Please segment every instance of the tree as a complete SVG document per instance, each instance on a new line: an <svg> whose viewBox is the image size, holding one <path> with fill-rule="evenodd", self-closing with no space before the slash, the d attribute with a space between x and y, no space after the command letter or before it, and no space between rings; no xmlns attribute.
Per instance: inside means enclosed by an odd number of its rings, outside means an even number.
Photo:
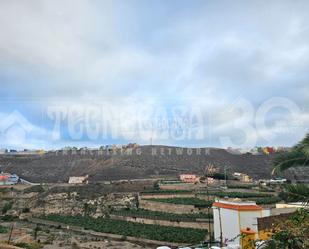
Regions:
<svg viewBox="0 0 309 249"><path fill-rule="evenodd" d="M273 169L273 173L280 172L281 172L290 168L295 167L304 166L308 167L309 165L309 132L302 141L301 141L291 149L291 151L279 154L275 159L273 163L274 168Z"/></svg>
<svg viewBox="0 0 309 249"><path fill-rule="evenodd" d="M300 201L307 205L309 204L309 186L304 184L288 184L290 185L285 185L282 193L280 193L280 197L284 200L288 202L295 202Z"/></svg>
<svg viewBox="0 0 309 249"><path fill-rule="evenodd" d="M282 172L290 168L303 166L304 167L309 167L309 132L305 137L305 138L292 148L291 151L287 152L281 154L276 157L273 163L273 173ZM301 201L305 203L305 204L309 204L309 189L308 185L300 184L293 184L291 185L287 185L285 186L283 195L285 196L287 201Z"/></svg>

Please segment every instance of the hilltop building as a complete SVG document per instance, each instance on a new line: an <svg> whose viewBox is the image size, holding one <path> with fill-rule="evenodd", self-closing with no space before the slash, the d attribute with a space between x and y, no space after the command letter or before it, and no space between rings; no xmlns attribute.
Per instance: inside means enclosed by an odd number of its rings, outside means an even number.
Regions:
<svg viewBox="0 0 309 249"><path fill-rule="evenodd" d="M190 183L194 183L199 181L199 177L197 175L193 174L181 174L180 176L180 180L183 182Z"/></svg>
<svg viewBox="0 0 309 249"><path fill-rule="evenodd" d="M0 149L0 154L5 154L9 151L6 149L2 149L4 148Z"/></svg>
<svg viewBox="0 0 309 249"><path fill-rule="evenodd" d="M15 174L5 173L1 172L0 175L0 185L14 185L18 183L19 181L19 177Z"/></svg>
<svg viewBox="0 0 309 249"><path fill-rule="evenodd" d="M234 174L233 172L233 176L242 182L252 182L252 180L249 175L242 173L235 172Z"/></svg>
<svg viewBox="0 0 309 249"><path fill-rule="evenodd" d="M68 183L71 184L88 184L88 178L89 176L87 175L85 176L73 176L69 177L69 179Z"/></svg>

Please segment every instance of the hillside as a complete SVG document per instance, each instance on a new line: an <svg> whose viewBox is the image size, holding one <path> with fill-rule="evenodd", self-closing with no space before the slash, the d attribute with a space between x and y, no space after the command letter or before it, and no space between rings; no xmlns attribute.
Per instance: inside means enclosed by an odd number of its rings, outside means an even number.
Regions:
<svg viewBox="0 0 309 249"><path fill-rule="evenodd" d="M184 172L201 173L205 166L210 163L223 170L223 166L227 166L229 172L237 171L246 173L255 178L269 178L271 170L270 165L271 155L254 155L248 154L238 155L232 154L223 149L205 148L198 153L198 149L192 149L161 146L141 146L130 153L127 151L118 151L114 153L107 151L101 153L98 151L88 151L51 152L44 155L1 155L0 160L1 170L17 174L27 180L35 182L66 182L71 175L75 176L89 174L92 181L142 178L146 178L158 175L163 176L178 176L179 173Z"/></svg>

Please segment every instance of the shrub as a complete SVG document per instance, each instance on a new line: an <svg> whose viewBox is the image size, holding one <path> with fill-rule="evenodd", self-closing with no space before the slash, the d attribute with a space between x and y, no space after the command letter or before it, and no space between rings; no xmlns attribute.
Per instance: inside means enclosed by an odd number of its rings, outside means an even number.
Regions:
<svg viewBox="0 0 309 249"><path fill-rule="evenodd" d="M29 213L30 212L30 208L27 207L22 209L22 213Z"/></svg>
<svg viewBox="0 0 309 249"><path fill-rule="evenodd" d="M256 200L256 204L260 205L271 204L277 203L281 201L281 198L279 197L274 196L272 197L260 198Z"/></svg>
<svg viewBox="0 0 309 249"><path fill-rule="evenodd" d="M1 219L2 221L9 222L13 221L18 217L15 217L11 215L4 215Z"/></svg>
<svg viewBox="0 0 309 249"><path fill-rule="evenodd" d="M6 227L0 225L0 233L7 233L9 229Z"/></svg>
<svg viewBox="0 0 309 249"><path fill-rule="evenodd" d="M12 208L13 204L12 202L9 202L5 204L2 209L2 214L5 214Z"/></svg>

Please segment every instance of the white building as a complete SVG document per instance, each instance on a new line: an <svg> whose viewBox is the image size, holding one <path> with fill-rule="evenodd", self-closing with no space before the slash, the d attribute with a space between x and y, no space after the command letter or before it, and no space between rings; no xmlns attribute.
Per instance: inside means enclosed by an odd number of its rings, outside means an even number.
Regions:
<svg viewBox="0 0 309 249"><path fill-rule="evenodd" d="M282 184L287 182L287 179L284 179L279 178L275 179L272 179L270 180L270 184Z"/></svg>
<svg viewBox="0 0 309 249"><path fill-rule="evenodd" d="M88 175L84 176L74 176L70 177L68 183L71 184L88 184Z"/></svg>
<svg viewBox="0 0 309 249"><path fill-rule="evenodd" d="M249 175L242 173L237 172L233 173L233 176L243 182L252 182L252 180Z"/></svg>
<svg viewBox="0 0 309 249"><path fill-rule="evenodd" d="M0 185L14 185L18 183L19 181L19 177L15 174L6 173L0 172Z"/></svg>
<svg viewBox="0 0 309 249"><path fill-rule="evenodd" d="M214 235L216 240L220 241L222 231L222 236L223 242L231 241L227 244L231 244L240 245L240 236L241 230L249 228L254 231L258 232L257 222L257 218L264 217L269 215L269 211L267 212L262 209L263 208L259 206L254 202L245 202L217 200L217 201L213 203L214 227Z"/></svg>
<svg viewBox="0 0 309 249"><path fill-rule="evenodd" d="M0 154L6 154L7 153L7 149L2 149L1 147L0 152Z"/></svg>

